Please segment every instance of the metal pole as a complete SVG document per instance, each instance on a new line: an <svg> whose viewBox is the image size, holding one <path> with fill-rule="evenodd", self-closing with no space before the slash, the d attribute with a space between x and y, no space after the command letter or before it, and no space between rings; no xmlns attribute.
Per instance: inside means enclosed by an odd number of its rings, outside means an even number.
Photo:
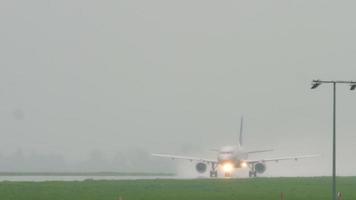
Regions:
<svg viewBox="0 0 356 200"><path fill-rule="evenodd" d="M313 80L311 89L314 89L318 87L319 85L324 84L333 84L333 138L332 166L332 200L337 200L336 185L336 84L339 83L346 84L350 84L351 87L350 90L355 90L356 88L356 81L334 81L330 80L326 81L320 80Z"/></svg>
<svg viewBox="0 0 356 200"><path fill-rule="evenodd" d="M333 85L333 158L332 179L332 188L333 194L332 192L333 198L331 199L336 200L337 200L336 189L336 82L334 82Z"/></svg>

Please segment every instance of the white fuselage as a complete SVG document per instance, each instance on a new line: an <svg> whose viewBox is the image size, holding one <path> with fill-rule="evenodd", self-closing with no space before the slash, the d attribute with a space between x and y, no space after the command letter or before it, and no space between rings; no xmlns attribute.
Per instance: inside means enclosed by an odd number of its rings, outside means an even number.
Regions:
<svg viewBox="0 0 356 200"><path fill-rule="evenodd" d="M225 146L221 148L220 149L218 153L218 162L221 166L222 165L226 163L230 163L234 165L236 167L234 168L239 168L241 163L241 160L246 160L248 156L248 154L242 150L243 149L239 146Z"/></svg>

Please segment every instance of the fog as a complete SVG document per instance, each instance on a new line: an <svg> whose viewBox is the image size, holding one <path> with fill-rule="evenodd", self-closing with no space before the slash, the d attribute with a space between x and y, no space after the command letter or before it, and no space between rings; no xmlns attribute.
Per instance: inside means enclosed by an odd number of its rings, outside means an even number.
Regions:
<svg viewBox="0 0 356 200"><path fill-rule="evenodd" d="M186 0L176 1L153 0L149 1L125 0L86 1L82 0L1 0L0 5L0 123L0 171L131 171L168 172L194 170L190 163L179 163L151 157L151 153L166 153L216 158L215 154L210 149L237 142L240 116L245 116L244 148L250 150L272 148L276 151L256 155L252 158L274 157L286 155L321 154L319 158L268 164L265 176L314 176L331 174L332 92L330 85L323 85L315 90L309 90L312 79L355 80L356 26L354 22L356 2L315 0L229 1ZM352 159L356 137L355 131L356 93L349 90L349 85L339 85L337 94L337 175L356 175L356 162Z"/></svg>

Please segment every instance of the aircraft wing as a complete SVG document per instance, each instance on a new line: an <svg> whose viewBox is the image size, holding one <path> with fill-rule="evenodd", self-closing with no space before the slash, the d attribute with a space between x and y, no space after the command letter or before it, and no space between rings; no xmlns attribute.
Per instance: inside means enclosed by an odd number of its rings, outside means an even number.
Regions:
<svg viewBox="0 0 356 200"><path fill-rule="evenodd" d="M309 158L320 156L321 155L314 154L312 155L308 155L294 156L290 156L280 157L265 159L248 160L245 160L245 162L249 164L253 164L259 162L269 162L273 161L277 162L283 160L295 160L297 161L298 159Z"/></svg>
<svg viewBox="0 0 356 200"><path fill-rule="evenodd" d="M200 162L214 164L212 163L217 164L218 162L219 161L212 159L208 159L195 157L185 156L174 155L164 154L152 154L152 156L168 158L173 160L178 159L191 161L195 161Z"/></svg>

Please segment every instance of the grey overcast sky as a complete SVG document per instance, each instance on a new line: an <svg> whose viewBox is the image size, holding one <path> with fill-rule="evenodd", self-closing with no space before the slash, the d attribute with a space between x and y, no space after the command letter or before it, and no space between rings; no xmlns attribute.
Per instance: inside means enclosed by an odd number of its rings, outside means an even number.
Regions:
<svg viewBox="0 0 356 200"><path fill-rule="evenodd" d="M290 154L321 153L322 157L312 160L273 165L269 175L278 174L282 170L293 170L295 174L329 174L331 159L332 104L331 87L325 85L314 91L310 90L310 82L314 79L356 80L356 24L355 1L300 0L258 0L222 0L218 1L198 0L152 0L148 1L126 0L60 0L1 0L0 5L0 154L5 159L14 154L56 156L74 162L101 155L107 159L131 152L161 152L214 157L209 149L236 142L240 118L243 114L246 119L244 147L248 149L274 148L275 152L264 155L270 157ZM356 93L349 91L349 87L339 85L338 90L338 173L342 175L355 175L356 163L353 159L356 141Z"/></svg>

